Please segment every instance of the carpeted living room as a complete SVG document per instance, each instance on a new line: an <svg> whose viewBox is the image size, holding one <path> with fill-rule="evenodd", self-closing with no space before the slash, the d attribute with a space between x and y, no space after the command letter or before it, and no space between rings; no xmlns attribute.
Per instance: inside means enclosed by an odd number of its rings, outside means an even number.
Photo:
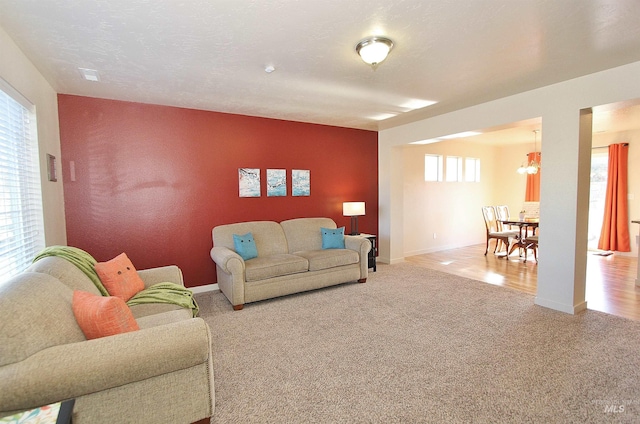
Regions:
<svg viewBox="0 0 640 424"><path fill-rule="evenodd" d="M634 166L640 156L640 3L529 0L437 1L230 1L55 0L0 2L0 198L0 417L51 413L74 423L351 423L640 422L640 277L637 273L640 172ZM628 146L628 186L619 193L627 200L629 249L601 259L604 266L623 256L634 266L608 273L617 284L590 286L585 282L595 274L587 259L592 151L619 144ZM515 216L523 206L527 176L518 172L532 156L539 180L539 239L535 259L484 252L486 231L480 208L487 205L508 205Z"/></svg>
<svg viewBox="0 0 640 424"><path fill-rule="evenodd" d="M587 311L575 316L534 305L532 295L408 264L380 265L376 273L370 273L366 284L347 284L246 305L242 312L232 311L226 298L219 291L196 295L202 306L201 315L210 325L215 348L214 363L217 386L217 409L211 423L238 422L415 422L634 422L638 421L640 380L637 356L640 323L595 311Z"/></svg>

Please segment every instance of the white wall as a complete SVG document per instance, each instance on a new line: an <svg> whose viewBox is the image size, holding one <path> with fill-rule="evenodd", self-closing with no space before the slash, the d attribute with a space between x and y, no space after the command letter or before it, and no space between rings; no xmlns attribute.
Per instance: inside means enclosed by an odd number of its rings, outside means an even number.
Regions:
<svg viewBox="0 0 640 424"><path fill-rule="evenodd" d="M485 243L486 239L481 207L487 205L508 205L511 215L516 217L524 201L527 176L516 173L517 169L533 146L520 144L501 146L484 145L462 139L423 145L408 145L402 147L403 195L404 212L403 225L403 256L409 256L472 245ZM424 182L424 158L425 154L479 158L481 163L481 182Z"/></svg>
<svg viewBox="0 0 640 424"><path fill-rule="evenodd" d="M640 61L631 64L582 77L405 125L381 131L379 135L379 190L380 207L379 238L380 260L391 263L403 260L405 253L404 209L406 204L403 174L403 146L414 141L433 138L461 132L493 127L538 117L542 117L542 159L544 166L541 181L541 220L545 233L555 236L540 239L540 262L538 266L538 293L535 300L537 304L572 313L585 309L584 282L586 270L586 246L591 129L590 115L580 112L586 108L640 98Z"/></svg>
<svg viewBox="0 0 640 424"><path fill-rule="evenodd" d="M533 151L533 146L530 144L516 144L512 145L499 146L497 154L497 174L496 178L498 182L495 186L494 199L495 204L505 204L509 206L511 216L517 218L519 212L522 208L525 198L527 176L517 173L517 168L521 165L526 164L527 154ZM539 138L538 149L540 149L541 144ZM545 171L541 169L541 174Z"/></svg>
<svg viewBox="0 0 640 424"><path fill-rule="evenodd" d="M495 204L496 166L499 161L498 148L454 140L425 145L411 145L403 148L404 194L404 254L408 256L481 243L485 241L484 223L481 213L481 207L487 204ZM424 158L425 154L435 154L445 156L456 156L466 158L479 158L481 165L481 175L480 182L424 182Z"/></svg>
<svg viewBox="0 0 640 424"><path fill-rule="evenodd" d="M62 173L60 167L60 144L57 99L56 92L0 26L0 77L8 83L23 96L36 106L38 136L40 152L40 165L42 180L43 201L45 232L45 240L47 245L66 245L66 230L64 208ZM58 159L57 182L48 182L46 159L46 153L54 155Z"/></svg>

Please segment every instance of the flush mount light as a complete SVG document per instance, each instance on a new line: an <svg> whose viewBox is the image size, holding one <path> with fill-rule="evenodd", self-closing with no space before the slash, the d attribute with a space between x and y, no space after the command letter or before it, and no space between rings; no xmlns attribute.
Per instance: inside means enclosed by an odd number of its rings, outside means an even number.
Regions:
<svg viewBox="0 0 640 424"><path fill-rule="evenodd" d="M265 72L270 74L271 73L275 71L275 67L272 65L267 65L264 70L265 70Z"/></svg>
<svg viewBox="0 0 640 424"><path fill-rule="evenodd" d="M99 75L97 70L85 68L78 68L82 76L85 80L95 82L99 82L100 80Z"/></svg>
<svg viewBox="0 0 640 424"><path fill-rule="evenodd" d="M372 36L362 40L357 44L355 49L365 63L369 64L375 69L377 65L384 61L394 45L393 41L387 38L383 37Z"/></svg>

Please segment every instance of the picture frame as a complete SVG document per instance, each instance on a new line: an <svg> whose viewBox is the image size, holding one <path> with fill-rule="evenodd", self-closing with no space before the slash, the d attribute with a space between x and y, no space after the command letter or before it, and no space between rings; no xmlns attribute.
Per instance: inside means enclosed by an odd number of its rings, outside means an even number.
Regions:
<svg viewBox="0 0 640 424"><path fill-rule="evenodd" d="M310 196L310 170L304 170L292 169L292 196Z"/></svg>
<svg viewBox="0 0 640 424"><path fill-rule="evenodd" d="M285 197L287 194L287 184L286 169L267 169L266 179L267 189L267 197Z"/></svg>
<svg viewBox="0 0 640 424"><path fill-rule="evenodd" d="M260 168L238 168L239 192L239 197L261 197L260 172Z"/></svg>

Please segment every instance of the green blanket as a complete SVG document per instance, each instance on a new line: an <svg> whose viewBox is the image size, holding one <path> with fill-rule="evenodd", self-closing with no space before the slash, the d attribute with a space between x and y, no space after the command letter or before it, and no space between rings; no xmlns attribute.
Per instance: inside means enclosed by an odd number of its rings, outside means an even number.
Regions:
<svg viewBox="0 0 640 424"><path fill-rule="evenodd" d="M109 293L103 285L95 269L95 265L97 262L90 254L78 248L67 246L50 246L41 251L34 259L33 262L48 256L56 256L65 259L73 264L83 272L95 285L103 296L109 296Z"/></svg>
<svg viewBox="0 0 640 424"><path fill-rule="evenodd" d="M167 282L161 282L153 285L143 290L132 297L127 303L130 306L148 303L162 303L175 304L184 308L191 309L194 317L198 316L199 308L194 298L192 291L178 284ZM34 259L33 262L48 256L56 256L65 259L73 264L81 270L95 285L103 296L109 296L108 292L102 283L95 269L96 260L88 253L78 248L67 246L50 246L41 251Z"/></svg>
<svg viewBox="0 0 640 424"><path fill-rule="evenodd" d="M153 285L136 294L132 298L127 301L127 305L131 306L140 304L155 303L166 303L175 304L187 309L191 309L194 317L198 316L199 308L193 296L193 292L180 285L169 282L161 282Z"/></svg>

